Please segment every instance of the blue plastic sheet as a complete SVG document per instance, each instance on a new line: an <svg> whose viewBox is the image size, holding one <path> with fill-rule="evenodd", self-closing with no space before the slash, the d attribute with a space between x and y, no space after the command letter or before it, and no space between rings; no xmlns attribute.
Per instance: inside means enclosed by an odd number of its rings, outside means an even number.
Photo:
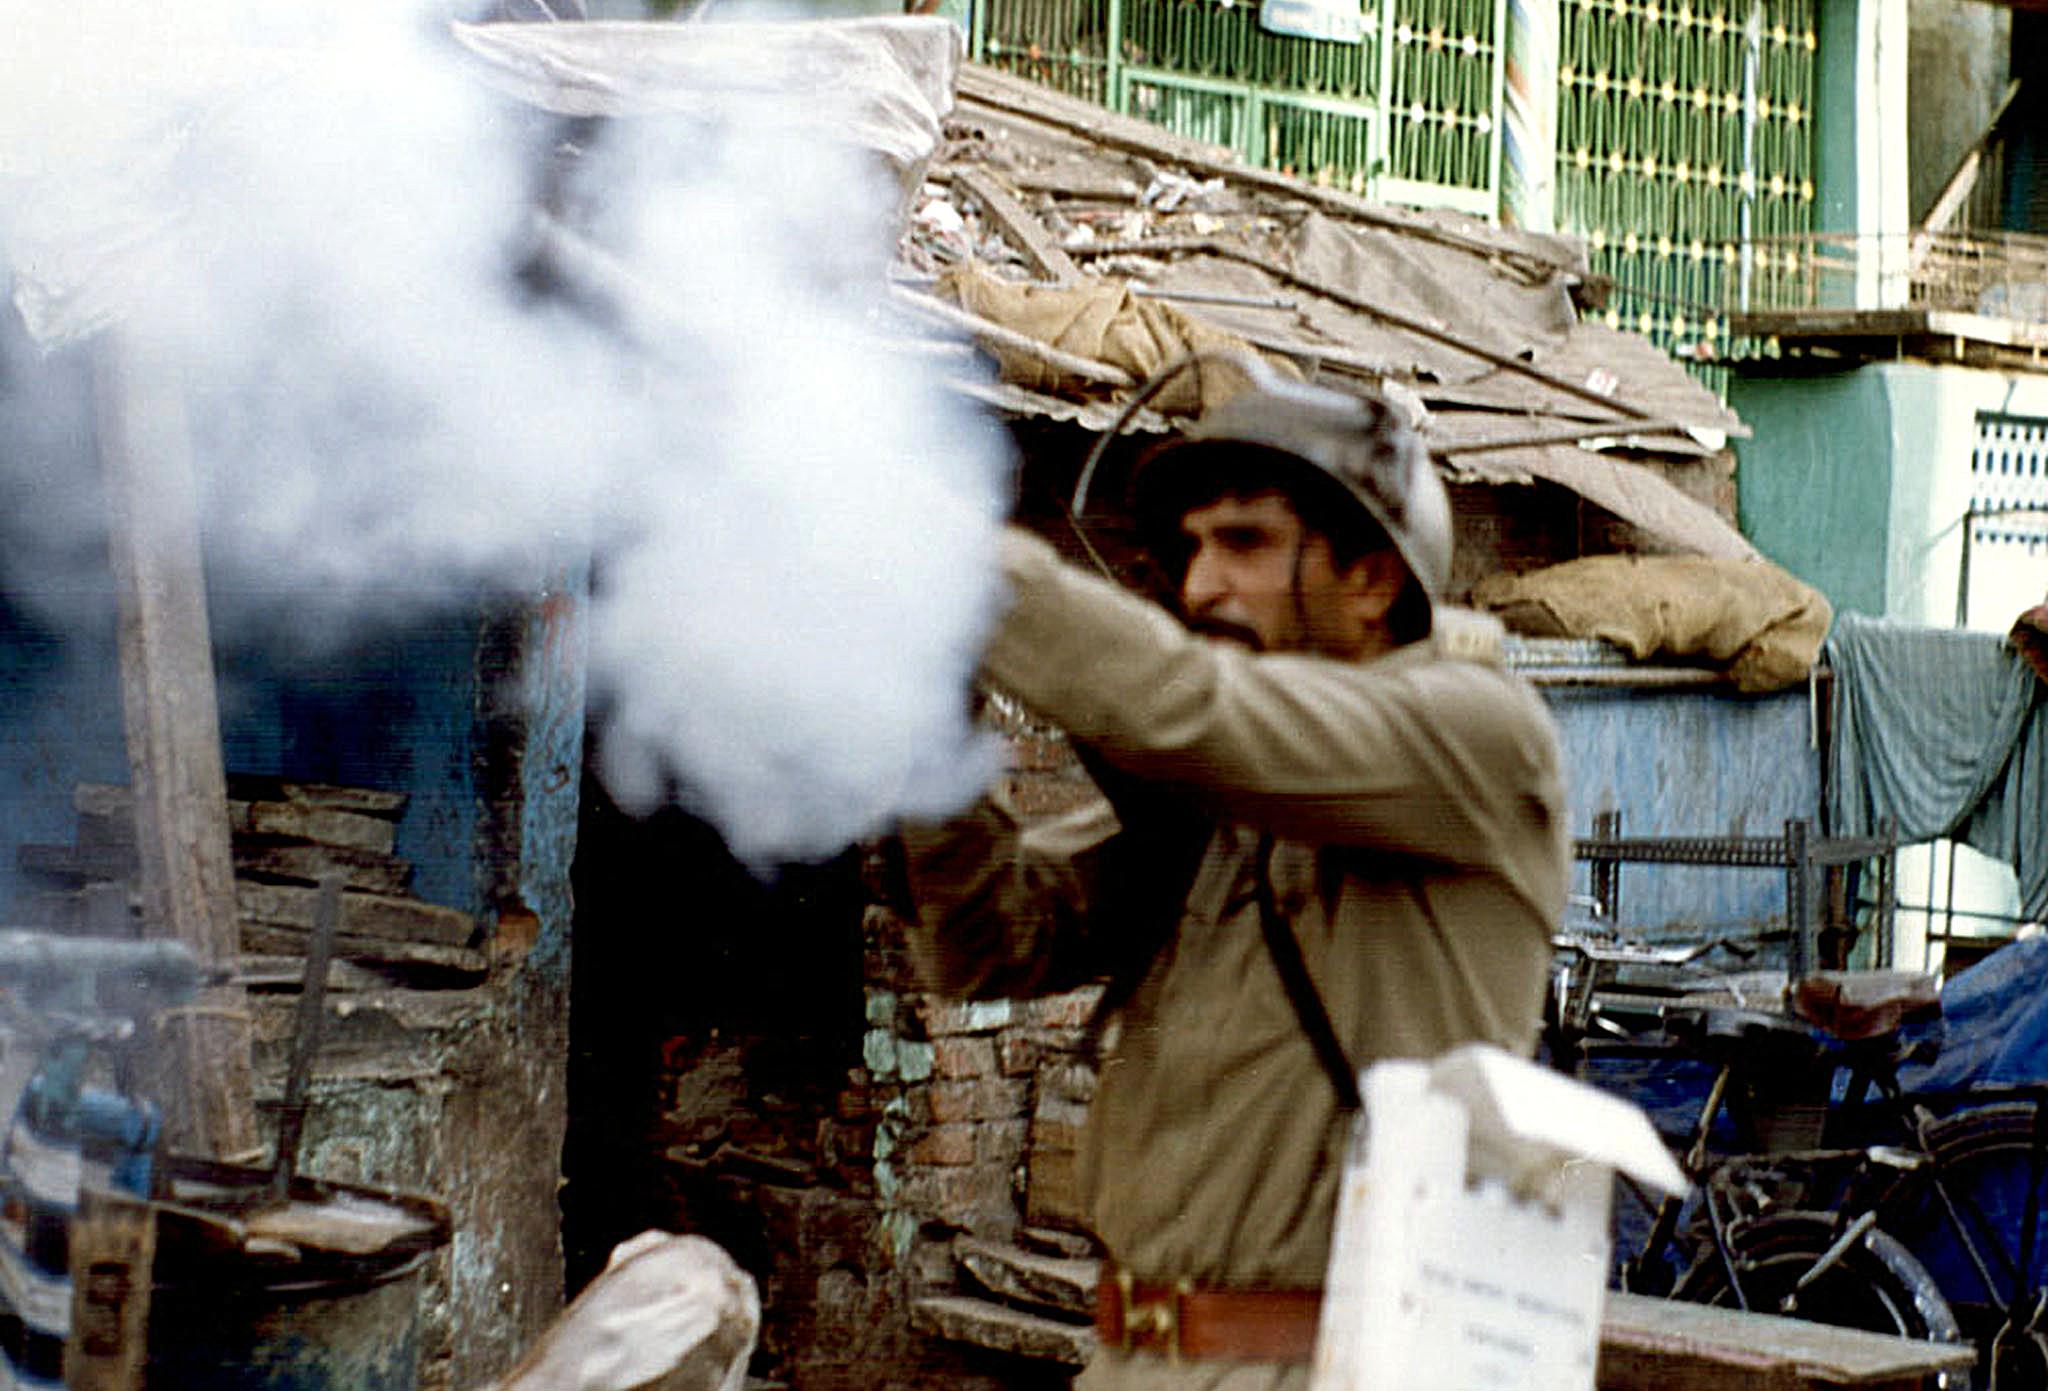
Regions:
<svg viewBox="0 0 2048 1391"><path fill-rule="evenodd" d="M1931 1062L1910 1063L1900 1069L1901 1084L1910 1092L1948 1093L1975 1087L2020 1085L2048 1081L2048 987L2048 935L2017 940L1947 981L1942 990L1942 1016L1931 1024L1910 1026L1906 1033L1910 1039L1938 1039L1940 1052Z"/></svg>

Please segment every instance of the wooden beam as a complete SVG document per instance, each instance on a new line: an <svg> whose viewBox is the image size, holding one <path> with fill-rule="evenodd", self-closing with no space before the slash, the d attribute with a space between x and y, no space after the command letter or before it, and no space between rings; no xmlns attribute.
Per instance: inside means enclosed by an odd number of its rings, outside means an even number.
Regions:
<svg viewBox="0 0 2048 1391"><path fill-rule="evenodd" d="M1808 1388L1865 1388L1869 1391L1912 1391L1935 1384L1941 1373L1959 1374L1976 1356L1970 1344L1924 1342L1801 1320L1610 1291L1606 1297L1598 1375L1599 1391L1804 1391Z"/></svg>
<svg viewBox="0 0 2048 1391"><path fill-rule="evenodd" d="M71 1330L63 1353L66 1391L140 1391L143 1385L156 1244L155 1212L149 1202L123 1194L87 1188L80 1190L78 1212L69 1229L69 1272L71 1288Z"/></svg>
<svg viewBox="0 0 2048 1391"><path fill-rule="evenodd" d="M959 171L957 183L974 198L1008 241L1031 263L1040 276L1063 285L1070 285L1081 280L1081 270L1048 233L1042 223L984 169L970 168Z"/></svg>
<svg viewBox="0 0 2048 1391"><path fill-rule="evenodd" d="M207 965L231 968L240 951L214 671L201 564L193 467L181 393L163 361L111 329L102 338L95 364L98 441L111 513L111 558L118 596L121 682L145 934L183 942ZM251 1101L250 1020L240 985L217 985L202 991L194 1002L159 1015L155 1045L148 1053L156 1095L164 1108L166 1147L211 1158L247 1162L260 1153Z"/></svg>
<svg viewBox="0 0 2048 1391"><path fill-rule="evenodd" d="M1425 434L1424 441L1431 454L1439 458L1552 445L1578 444L1610 438L1631 439L1636 436L1665 434L1686 435L1688 426L1675 420L1642 420L1625 422L1594 422L1561 425L1546 429L1533 429L1518 435L1504 435L1497 438L1437 439Z"/></svg>
<svg viewBox="0 0 2048 1391"><path fill-rule="evenodd" d="M1321 279L1294 270L1268 255L1220 238L1170 237L1095 244L1082 250L1088 256L1125 253L1149 254L1162 251L1197 252L1234 260L1263 271L1275 281L1307 291L1397 329L1459 351L1499 369L1529 379L1637 421L1652 421L1652 412L1616 395L1610 395L1507 354L1499 353L1461 335L1381 305Z"/></svg>
<svg viewBox="0 0 2048 1391"><path fill-rule="evenodd" d="M1935 237L1945 232L1974 191L1985 154L1997 136L2020 90L2021 82L2016 77L2009 84L1981 134L1963 156L1935 199L1910 244L1908 259L1908 275L1916 271L1931 249Z"/></svg>

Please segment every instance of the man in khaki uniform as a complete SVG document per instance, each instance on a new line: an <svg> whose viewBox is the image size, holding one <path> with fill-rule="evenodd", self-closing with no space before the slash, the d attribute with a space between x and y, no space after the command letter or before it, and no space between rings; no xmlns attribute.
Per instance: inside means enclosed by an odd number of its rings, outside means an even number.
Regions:
<svg viewBox="0 0 2048 1391"><path fill-rule="evenodd" d="M955 822L907 831L920 967L935 990L991 997L1060 989L1108 971L1114 1020L1082 1155L1082 1196L1111 1258L1098 1326L1104 1349L1078 1380L1082 1391L1296 1388L1304 1383L1358 1070L1383 1057L1427 1057L1475 1039L1527 1054L1535 1037L1552 930L1564 906L1568 854L1555 732L1538 697L1502 665L1493 620L1436 606L1451 561L1448 499L1412 432L1380 404L1296 384L1269 383L1230 401L1139 469L1133 503L1179 586L1180 617L1068 565L1028 533L1009 531L1001 553L1012 599L983 660L986 676L1065 729L1109 796L1068 815L1025 825L997 792Z"/></svg>

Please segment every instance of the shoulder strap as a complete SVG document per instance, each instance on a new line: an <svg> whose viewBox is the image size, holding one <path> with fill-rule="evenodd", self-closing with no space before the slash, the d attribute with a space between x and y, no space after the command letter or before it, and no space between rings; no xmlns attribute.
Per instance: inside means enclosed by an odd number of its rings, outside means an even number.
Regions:
<svg viewBox="0 0 2048 1391"><path fill-rule="evenodd" d="M1262 835L1255 863L1255 889L1262 934L1293 1009L1332 1086L1342 1109L1355 1112L1363 1106L1356 1077L1306 965L1296 936L1278 912L1271 881L1272 837Z"/></svg>

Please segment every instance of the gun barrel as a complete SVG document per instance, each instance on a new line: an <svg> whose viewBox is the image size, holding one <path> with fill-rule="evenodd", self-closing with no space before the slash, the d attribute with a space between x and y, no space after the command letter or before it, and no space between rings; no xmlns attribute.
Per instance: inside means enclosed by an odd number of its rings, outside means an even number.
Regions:
<svg viewBox="0 0 2048 1391"><path fill-rule="evenodd" d="M184 998L207 984L208 975L195 953L183 943L64 936L23 930L0 930L0 986L38 991L87 982L116 981L139 987L161 997Z"/></svg>

